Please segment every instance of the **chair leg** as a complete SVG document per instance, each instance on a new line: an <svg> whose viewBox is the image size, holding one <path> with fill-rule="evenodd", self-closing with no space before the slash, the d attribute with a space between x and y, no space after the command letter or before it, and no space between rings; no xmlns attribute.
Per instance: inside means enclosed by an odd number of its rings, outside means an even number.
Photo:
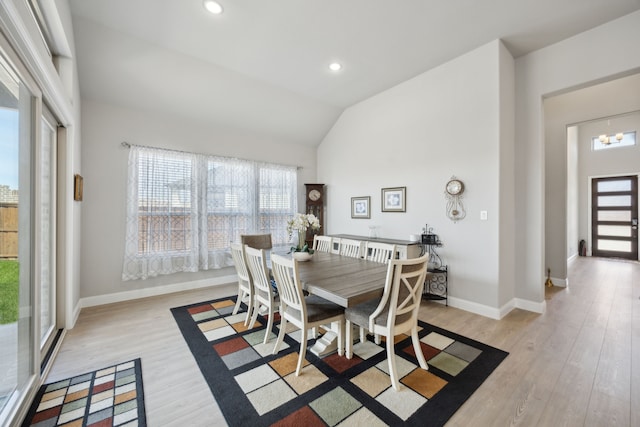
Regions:
<svg viewBox="0 0 640 427"><path fill-rule="evenodd" d="M267 327L265 333L263 344L267 344L269 336L272 330L273 324L274 310L272 304L269 308L268 319Z"/></svg>
<svg viewBox="0 0 640 427"><path fill-rule="evenodd" d="M283 341L285 335L286 325L286 318L282 317L280 325L280 329L275 345L274 349L272 352L273 355L276 355L279 351L281 345Z"/></svg>
<svg viewBox="0 0 640 427"><path fill-rule="evenodd" d="M251 330L254 326L258 316L259 309L261 305L258 301L254 301L253 308L253 310L250 323L248 327Z"/></svg>
<svg viewBox="0 0 640 427"><path fill-rule="evenodd" d="M347 360L352 358L353 344L352 331L353 327L350 321L346 319L345 324L346 329L345 334L345 350Z"/></svg>
<svg viewBox="0 0 640 427"><path fill-rule="evenodd" d="M241 288L240 290L240 286L238 286L237 299L234 308L232 312L232 315L236 315L237 314L241 304L243 298L245 293Z"/></svg>
<svg viewBox="0 0 640 427"><path fill-rule="evenodd" d="M420 367L425 370L428 370L428 366L424 357L421 347L417 329L417 325L412 328L411 335L414 348L414 351L418 360Z"/></svg>
<svg viewBox="0 0 640 427"><path fill-rule="evenodd" d="M249 297L249 299L247 305L247 314L246 316L244 325L247 326L250 322L251 317L253 314L254 303L254 299L253 295L246 293Z"/></svg>
<svg viewBox="0 0 640 427"><path fill-rule="evenodd" d="M388 361L390 377L391 379L391 383L395 391L399 391L400 387L399 382L397 376L397 372L395 356L394 341L393 337L389 336L386 336L387 357Z"/></svg>
<svg viewBox="0 0 640 427"><path fill-rule="evenodd" d="M361 343L362 343L366 341L366 335L365 328L363 327L359 327L359 339Z"/></svg>
<svg viewBox="0 0 640 427"><path fill-rule="evenodd" d="M300 375L304 359L306 354L307 344L307 329L308 328L305 327L301 328L301 337L299 355L296 372L296 376Z"/></svg>

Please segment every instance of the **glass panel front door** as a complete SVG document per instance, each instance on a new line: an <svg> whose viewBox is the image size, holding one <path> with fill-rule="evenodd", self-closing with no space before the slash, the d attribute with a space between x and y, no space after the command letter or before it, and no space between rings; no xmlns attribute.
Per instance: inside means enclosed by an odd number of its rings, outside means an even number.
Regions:
<svg viewBox="0 0 640 427"><path fill-rule="evenodd" d="M592 252L593 256L613 257L638 260L638 195L637 176L627 176L625 177L597 178L592 179Z"/></svg>

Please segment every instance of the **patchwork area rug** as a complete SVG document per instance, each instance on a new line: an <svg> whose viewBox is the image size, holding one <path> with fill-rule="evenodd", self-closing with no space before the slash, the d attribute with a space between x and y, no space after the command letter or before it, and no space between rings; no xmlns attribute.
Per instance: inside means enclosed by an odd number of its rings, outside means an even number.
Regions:
<svg viewBox="0 0 640 427"><path fill-rule="evenodd" d="M99 427L108 426L146 426L141 367L140 358L127 362L45 385L41 387L22 426L36 426L41 427L66 426L70 427L89 426Z"/></svg>
<svg viewBox="0 0 640 427"><path fill-rule="evenodd" d="M306 363L299 378L295 375L300 335L298 330L287 335L279 353L272 356L279 325L274 326L267 344L263 344L266 321L262 316L251 331L244 326L245 311L231 316L236 297L230 297L171 309L177 323L229 425L234 426L374 426L393 425L442 426L507 356L506 352L422 322L419 336L429 371L420 370L409 335L396 338L397 367L401 381L401 391L397 392L391 387L384 343L377 345L371 341L355 344L353 358L349 360L334 353L320 359L307 350Z"/></svg>

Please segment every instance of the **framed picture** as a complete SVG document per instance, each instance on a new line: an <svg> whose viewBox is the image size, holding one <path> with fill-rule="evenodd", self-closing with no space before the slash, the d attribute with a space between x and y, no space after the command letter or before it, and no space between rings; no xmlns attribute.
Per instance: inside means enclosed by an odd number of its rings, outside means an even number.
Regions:
<svg viewBox="0 0 640 427"><path fill-rule="evenodd" d="M382 188L382 212L406 212L406 187L396 187L392 188Z"/></svg>
<svg viewBox="0 0 640 427"><path fill-rule="evenodd" d="M83 199L83 178L80 174L75 174L74 177L74 200L77 201L82 201Z"/></svg>
<svg viewBox="0 0 640 427"><path fill-rule="evenodd" d="M351 197L351 218L362 218L366 219L370 218L370 196L365 196L361 197Z"/></svg>

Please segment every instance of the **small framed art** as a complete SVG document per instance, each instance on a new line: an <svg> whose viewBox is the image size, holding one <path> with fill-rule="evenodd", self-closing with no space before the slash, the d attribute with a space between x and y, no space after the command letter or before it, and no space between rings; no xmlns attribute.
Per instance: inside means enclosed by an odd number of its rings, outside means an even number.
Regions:
<svg viewBox="0 0 640 427"><path fill-rule="evenodd" d="M362 218L366 219L370 218L370 196L365 196L361 197L351 197L351 218Z"/></svg>
<svg viewBox="0 0 640 427"><path fill-rule="evenodd" d="M382 212L406 212L406 187L396 187L392 188L382 188Z"/></svg>

